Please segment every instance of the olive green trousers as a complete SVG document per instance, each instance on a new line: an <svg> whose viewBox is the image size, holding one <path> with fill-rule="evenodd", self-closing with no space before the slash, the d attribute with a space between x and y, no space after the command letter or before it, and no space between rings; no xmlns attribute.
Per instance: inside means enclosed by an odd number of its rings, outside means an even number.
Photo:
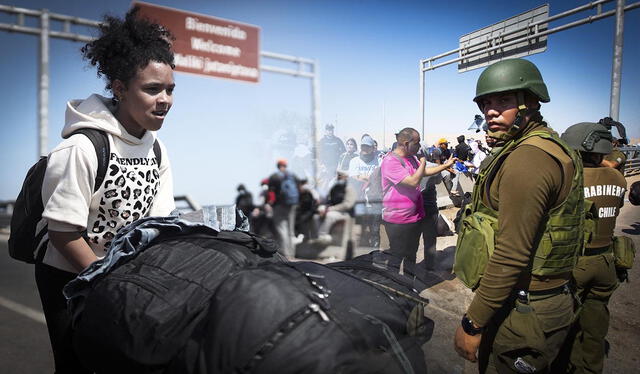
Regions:
<svg viewBox="0 0 640 374"><path fill-rule="evenodd" d="M605 338L607 334L609 325L609 311L607 306L610 298L618 285L615 268L613 254L609 252L604 254L580 257L573 273L577 294L582 303L582 308L576 326L576 335L572 345L570 359L572 373L601 373L603 369L603 364L605 353Z"/></svg>
<svg viewBox="0 0 640 374"><path fill-rule="evenodd" d="M558 353L567 336L574 318L574 299L572 294L566 291L550 295L530 296L528 304L521 303L512 299L508 300L505 304L495 315L489 323L483 333L479 349L479 373L546 373L551 372L549 366Z"/></svg>

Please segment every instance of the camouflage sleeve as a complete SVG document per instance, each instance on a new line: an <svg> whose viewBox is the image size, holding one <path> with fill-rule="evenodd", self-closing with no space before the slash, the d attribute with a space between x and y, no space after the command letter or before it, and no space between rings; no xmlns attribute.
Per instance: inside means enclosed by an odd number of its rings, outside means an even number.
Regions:
<svg viewBox="0 0 640 374"><path fill-rule="evenodd" d="M492 205L499 208L498 228L494 252L489 260L479 287L468 310L469 317L480 326L486 325L496 310L500 308L513 291L516 284L520 279L530 260L536 236L541 229L541 222L546 211L554 206L562 187L562 171L555 159L540 149L529 145L523 145L509 155L498 172L490 190Z"/></svg>

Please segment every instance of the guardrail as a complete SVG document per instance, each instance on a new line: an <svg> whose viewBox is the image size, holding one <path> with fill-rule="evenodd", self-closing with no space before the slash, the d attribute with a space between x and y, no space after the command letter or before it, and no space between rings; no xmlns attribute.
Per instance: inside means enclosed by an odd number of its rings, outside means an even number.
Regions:
<svg viewBox="0 0 640 374"><path fill-rule="evenodd" d="M624 171L624 175L627 176L635 175L640 173L640 146L625 146L623 147L619 147L619 150L625 154L627 158Z"/></svg>
<svg viewBox="0 0 640 374"><path fill-rule="evenodd" d="M9 227L14 205L14 201L0 201L0 228Z"/></svg>
<svg viewBox="0 0 640 374"><path fill-rule="evenodd" d="M197 210L202 207L196 202L188 195L181 195L179 196L174 196L175 203L178 210L184 213ZM9 227L14 206L15 202L13 199L8 201L0 201L0 228Z"/></svg>
<svg viewBox="0 0 640 374"><path fill-rule="evenodd" d="M184 213L201 209L201 206L196 202L188 195L182 195L178 196L174 196L174 200L176 204L176 209Z"/></svg>

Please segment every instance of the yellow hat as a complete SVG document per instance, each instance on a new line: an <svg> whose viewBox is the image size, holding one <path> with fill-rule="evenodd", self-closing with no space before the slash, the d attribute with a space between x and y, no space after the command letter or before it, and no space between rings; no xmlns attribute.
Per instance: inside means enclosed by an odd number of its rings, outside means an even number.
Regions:
<svg viewBox="0 0 640 374"><path fill-rule="evenodd" d="M438 145L445 143L449 143L446 138L441 138L440 140L439 138Z"/></svg>

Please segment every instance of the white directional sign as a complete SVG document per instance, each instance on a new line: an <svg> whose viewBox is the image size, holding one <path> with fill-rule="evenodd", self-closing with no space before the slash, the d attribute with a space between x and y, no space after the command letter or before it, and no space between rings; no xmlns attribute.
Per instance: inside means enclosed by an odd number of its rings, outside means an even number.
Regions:
<svg viewBox="0 0 640 374"><path fill-rule="evenodd" d="M549 5L545 4L536 8L481 29L462 36L459 40L460 56L464 58L458 63L458 73L486 66L503 59L521 57L545 51L547 46L547 36L536 37L534 36L548 29L548 22L540 22L547 19L549 14Z"/></svg>

